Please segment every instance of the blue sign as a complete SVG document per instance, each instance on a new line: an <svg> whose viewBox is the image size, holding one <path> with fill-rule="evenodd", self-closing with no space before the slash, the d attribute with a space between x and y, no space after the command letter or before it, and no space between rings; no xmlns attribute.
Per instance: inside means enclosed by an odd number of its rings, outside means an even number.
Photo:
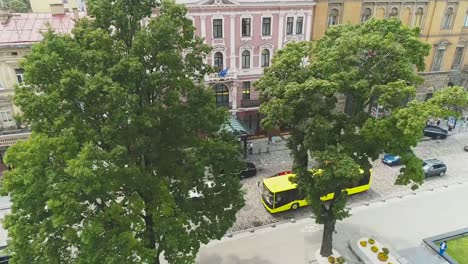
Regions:
<svg viewBox="0 0 468 264"><path fill-rule="evenodd" d="M226 77L228 70L228 68L221 70L218 74L219 77Z"/></svg>

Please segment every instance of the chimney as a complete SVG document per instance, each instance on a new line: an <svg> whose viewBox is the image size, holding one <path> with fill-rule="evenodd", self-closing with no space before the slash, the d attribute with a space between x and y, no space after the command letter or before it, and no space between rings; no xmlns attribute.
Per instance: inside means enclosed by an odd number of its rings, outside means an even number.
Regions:
<svg viewBox="0 0 468 264"><path fill-rule="evenodd" d="M0 9L0 23L4 25L8 24L8 23L10 20L12 16L11 11L9 10L4 9Z"/></svg>
<svg viewBox="0 0 468 264"><path fill-rule="evenodd" d="M79 14L78 8L74 7L72 10L74 20L77 21L80 19Z"/></svg>
<svg viewBox="0 0 468 264"><path fill-rule="evenodd" d="M50 6L51 11L52 15L63 15L65 14L65 10L64 5L63 3L51 3Z"/></svg>

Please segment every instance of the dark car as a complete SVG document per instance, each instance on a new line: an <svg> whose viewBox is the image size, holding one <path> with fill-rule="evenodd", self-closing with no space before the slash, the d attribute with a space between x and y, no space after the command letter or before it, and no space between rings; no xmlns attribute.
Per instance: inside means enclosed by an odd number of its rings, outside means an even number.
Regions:
<svg viewBox="0 0 468 264"><path fill-rule="evenodd" d="M444 129L437 126L426 126L423 131L424 132L424 136L430 137L433 139L442 139L447 137L448 135L448 131Z"/></svg>
<svg viewBox="0 0 468 264"><path fill-rule="evenodd" d="M397 156L389 154L385 154L383 158L382 157L382 162L390 166L399 165L401 164L401 160L400 156Z"/></svg>
<svg viewBox="0 0 468 264"><path fill-rule="evenodd" d="M465 145L464 148L464 150L468 152L468 145Z"/></svg>
<svg viewBox="0 0 468 264"><path fill-rule="evenodd" d="M423 161L423 169L425 177L438 176L444 176L447 170L447 166L441 161L437 159L428 159Z"/></svg>
<svg viewBox="0 0 468 264"><path fill-rule="evenodd" d="M245 162L245 166L244 167L238 174L241 179L246 178L252 177L256 175L257 173L257 169L255 165L253 163L249 162Z"/></svg>

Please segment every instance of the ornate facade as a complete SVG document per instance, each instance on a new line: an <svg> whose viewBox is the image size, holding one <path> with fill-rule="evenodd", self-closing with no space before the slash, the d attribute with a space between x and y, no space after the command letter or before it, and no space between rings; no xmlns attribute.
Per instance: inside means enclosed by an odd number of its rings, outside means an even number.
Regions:
<svg viewBox="0 0 468 264"><path fill-rule="evenodd" d="M206 60L207 63L217 68L219 72L205 77L206 84L215 91L217 104L226 107L254 133L259 133L260 115L258 111L260 103L259 93L255 90L254 82L260 78L265 68L270 66L273 55L276 50L281 48L290 41L311 40L314 0L286 1L273 0L269 1L237 0L205 0L199 1L179 0L178 3L185 4L188 9L188 17L193 20L196 30L196 34L204 39L206 43L214 48Z"/></svg>
<svg viewBox="0 0 468 264"><path fill-rule="evenodd" d="M315 9L315 18L313 26L312 40L319 40L324 34L328 27L342 23L350 23L354 24L363 22L373 17L382 19L396 17L409 27L421 27L421 40L431 44L432 48L430 54L426 59L426 71L419 73L425 78L425 83L419 87L417 97L422 100L429 98L433 92L451 85L457 85L468 87L468 58L465 54L468 38L468 1L462 0L447 0L443 1L429 0L413 0L385 1L379 0L375 1L361 0L318 0Z"/></svg>

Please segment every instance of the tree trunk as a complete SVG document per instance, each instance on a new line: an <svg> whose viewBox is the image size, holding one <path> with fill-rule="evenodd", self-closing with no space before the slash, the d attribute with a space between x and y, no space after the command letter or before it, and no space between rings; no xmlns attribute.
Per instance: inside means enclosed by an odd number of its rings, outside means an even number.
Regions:
<svg viewBox="0 0 468 264"><path fill-rule="evenodd" d="M293 130L290 138L288 142L288 146L291 150L292 148L293 160L293 165L292 170L297 173L300 172L307 170L308 162L308 154L307 150L304 146L304 133L298 130Z"/></svg>
<svg viewBox="0 0 468 264"><path fill-rule="evenodd" d="M322 243L320 251L320 255L323 257L328 257L332 255L333 241L333 233L335 229L336 220L329 216L325 217L325 218L323 234ZM330 212L327 213L330 214Z"/></svg>

